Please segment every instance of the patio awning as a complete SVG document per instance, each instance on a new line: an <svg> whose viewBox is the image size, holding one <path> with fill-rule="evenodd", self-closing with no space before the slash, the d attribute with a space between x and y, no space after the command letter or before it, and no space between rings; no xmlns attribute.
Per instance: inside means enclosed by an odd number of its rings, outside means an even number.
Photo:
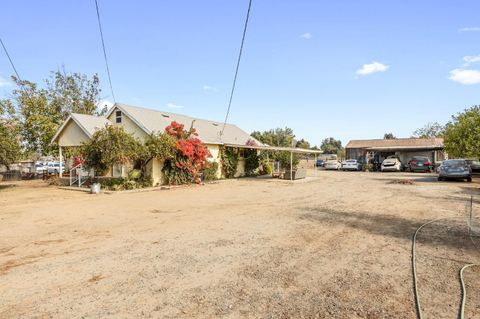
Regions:
<svg viewBox="0 0 480 319"><path fill-rule="evenodd" d="M311 154L322 154L323 152L319 150L315 150L300 148L283 147L271 146L256 146L248 145L228 144L223 144L228 147L242 148L249 149L253 149L269 151L286 151L294 153Z"/></svg>
<svg viewBox="0 0 480 319"><path fill-rule="evenodd" d="M441 150L444 148L440 146L385 146L383 147L371 147L365 148L366 150L371 151L406 151L425 150Z"/></svg>

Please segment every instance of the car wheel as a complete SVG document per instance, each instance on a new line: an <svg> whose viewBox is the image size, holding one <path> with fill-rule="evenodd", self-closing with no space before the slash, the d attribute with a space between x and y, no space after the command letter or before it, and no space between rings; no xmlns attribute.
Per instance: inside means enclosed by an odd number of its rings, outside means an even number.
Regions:
<svg viewBox="0 0 480 319"><path fill-rule="evenodd" d="M467 182L472 182L472 177L471 176L467 178Z"/></svg>
<svg viewBox="0 0 480 319"><path fill-rule="evenodd" d="M438 181L443 181L443 178L439 176L438 179Z"/></svg>

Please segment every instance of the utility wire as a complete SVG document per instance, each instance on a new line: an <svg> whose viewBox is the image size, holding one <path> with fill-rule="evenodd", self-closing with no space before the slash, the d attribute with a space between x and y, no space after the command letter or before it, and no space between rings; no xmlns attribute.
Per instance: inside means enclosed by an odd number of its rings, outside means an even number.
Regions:
<svg viewBox="0 0 480 319"><path fill-rule="evenodd" d="M106 51L104 39L101 22L99 10L98 2L99 1L95 0L95 2L97 17L99 29L102 45L105 63L111 92L114 103L116 103L116 101L112 84L111 78L108 61Z"/></svg>
<svg viewBox="0 0 480 319"><path fill-rule="evenodd" d="M9 61L17 77L17 78L20 82L22 81L18 72L14 64L12 59L11 58L5 45L1 38L0 37L0 42Z"/></svg>
<svg viewBox="0 0 480 319"><path fill-rule="evenodd" d="M248 9L244 26L243 34L240 48L236 67L233 83L230 95L229 102L225 119L222 130L220 134L220 136L222 136L227 122L230 110L233 97L235 89L240 63L246 34L249 18L251 8L252 0L249 0L249 2Z"/></svg>

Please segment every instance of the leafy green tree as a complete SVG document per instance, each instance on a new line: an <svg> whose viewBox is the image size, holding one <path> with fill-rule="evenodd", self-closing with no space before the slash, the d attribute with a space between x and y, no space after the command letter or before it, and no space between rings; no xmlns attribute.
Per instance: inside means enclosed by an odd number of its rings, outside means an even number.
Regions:
<svg viewBox="0 0 480 319"><path fill-rule="evenodd" d="M445 130L445 125L443 125L437 122L429 122L424 126L420 128L419 128L413 132L413 136L419 138L432 138L443 137Z"/></svg>
<svg viewBox="0 0 480 319"><path fill-rule="evenodd" d="M393 133L385 133L383 139L396 139L396 138Z"/></svg>
<svg viewBox="0 0 480 319"><path fill-rule="evenodd" d="M320 148L325 154L336 154L344 149L341 141L336 139L332 137L328 137L330 138L325 138L322 142Z"/></svg>
<svg viewBox="0 0 480 319"><path fill-rule="evenodd" d="M476 105L456 115L452 116L452 120L447 124L444 135L444 141L445 149L451 157L462 158L473 158L480 159L480 105Z"/></svg>
<svg viewBox="0 0 480 319"><path fill-rule="evenodd" d="M293 142L295 137L291 128L285 127L284 129L280 128L272 129L268 131L261 132L257 131L252 132L251 136L263 143L271 146L288 147L292 147Z"/></svg>
<svg viewBox="0 0 480 319"><path fill-rule="evenodd" d="M280 128L272 129L268 131L261 132L257 131L252 132L251 136L263 143L271 146L286 147L294 147L294 140L295 136L291 128L285 127L284 129ZM272 157L275 161L279 161L281 166L285 168L290 168L290 152L286 151L277 151L272 153ZM297 166L299 162L298 154L293 154L293 167Z"/></svg>
<svg viewBox="0 0 480 319"><path fill-rule="evenodd" d="M2 100L0 103L0 165L5 165L9 171L10 165L16 162L21 156L21 148L19 140L18 129L18 123L14 116L14 109L12 104L7 100Z"/></svg>
<svg viewBox="0 0 480 319"><path fill-rule="evenodd" d="M27 151L34 152L46 155L46 154L55 153L56 149L50 143L53 136L60 125L62 118L60 110L50 105L47 96L47 90L39 89L36 83L24 80L20 80L13 76L12 77L18 88L13 90L13 95L15 103L20 125L22 139Z"/></svg>
<svg viewBox="0 0 480 319"><path fill-rule="evenodd" d="M174 137L168 134L164 133L153 133L145 138L144 145L139 145L137 152L138 165L142 172L145 177L146 173L146 168L150 161L155 158L164 161L170 159L174 159L176 155L176 141Z"/></svg>
<svg viewBox="0 0 480 319"><path fill-rule="evenodd" d="M143 145L131 134L126 133L122 126L107 125L106 127L96 132L91 139L85 142L82 146L82 150L81 152L86 164L94 169L96 173L102 173L109 169L115 165L121 165L140 159L145 155L145 150Z"/></svg>
<svg viewBox="0 0 480 319"><path fill-rule="evenodd" d="M19 121L19 128L21 135L23 144L28 152L34 152L45 155L56 153L57 147L50 143L56 131L69 113L74 112L85 114L101 114L104 110L99 111L96 107L100 92L98 75L94 75L91 81L86 76L79 73L68 74L64 71L52 72L51 78L45 81L45 86L43 89L33 82L19 79L14 76L11 77L17 87L12 92L12 99L7 102L5 100L0 103L4 104L9 103L13 108Z"/></svg>
<svg viewBox="0 0 480 319"><path fill-rule="evenodd" d="M304 139L302 138L301 140L297 141L296 146L298 148L310 149L310 143Z"/></svg>
<svg viewBox="0 0 480 319"><path fill-rule="evenodd" d="M64 68L60 72L60 70L53 72L52 70L50 79L46 79L47 89L47 96L51 107L61 111L63 120L67 118L70 113L103 115L106 111L106 107L98 110L97 105L101 90L99 87L100 82L97 74L94 74L90 80L86 75L79 73L67 73Z"/></svg>
<svg viewBox="0 0 480 319"><path fill-rule="evenodd" d="M0 164L6 166L8 171L10 169L10 165L16 162L21 156L21 148L18 140L18 136L15 134L15 130L10 127L11 126L0 124Z"/></svg>

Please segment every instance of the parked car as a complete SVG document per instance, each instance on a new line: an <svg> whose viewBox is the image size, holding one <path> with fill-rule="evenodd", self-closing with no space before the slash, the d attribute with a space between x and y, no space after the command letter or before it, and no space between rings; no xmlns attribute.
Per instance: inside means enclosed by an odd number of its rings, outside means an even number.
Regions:
<svg viewBox="0 0 480 319"><path fill-rule="evenodd" d="M328 170L339 170L341 167L341 163L337 160L327 160L325 163L325 169Z"/></svg>
<svg viewBox="0 0 480 319"><path fill-rule="evenodd" d="M402 169L402 164L398 156L392 155L390 156L389 156L382 162L381 166L381 170L382 172L387 171L401 171Z"/></svg>
<svg viewBox="0 0 480 319"><path fill-rule="evenodd" d="M470 160L466 160L467 163L470 167L472 171L472 173L480 173L480 161L476 160L472 160L468 159Z"/></svg>
<svg viewBox="0 0 480 319"><path fill-rule="evenodd" d="M58 174L60 171L60 163L58 162L50 162L49 164L48 162L47 169L49 174ZM62 173L66 172L65 171L65 165L66 164L62 163Z"/></svg>
<svg viewBox="0 0 480 319"><path fill-rule="evenodd" d="M412 172L419 171L425 172L429 172L433 171L433 164L428 157L416 156L415 156L406 164L405 169Z"/></svg>
<svg viewBox="0 0 480 319"><path fill-rule="evenodd" d="M318 167L324 167L325 165L325 161L321 159L318 159L316 162L315 166Z"/></svg>
<svg viewBox="0 0 480 319"><path fill-rule="evenodd" d="M362 170L362 163L361 163L355 159L350 159L343 162L342 161L342 165L341 169L345 171L347 170L351 170L358 171Z"/></svg>
<svg viewBox="0 0 480 319"><path fill-rule="evenodd" d="M35 173L38 174L43 174L44 171L47 170L47 165L44 163L37 162L35 165Z"/></svg>
<svg viewBox="0 0 480 319"><path fill-rule="evenodd" d="M458 159L452 160L444 160L439 168L439 173L438 180L440 181L450 179L465 179L469 182L473 181L472 180L472 173L471 169L466 160Z"/></svg>

